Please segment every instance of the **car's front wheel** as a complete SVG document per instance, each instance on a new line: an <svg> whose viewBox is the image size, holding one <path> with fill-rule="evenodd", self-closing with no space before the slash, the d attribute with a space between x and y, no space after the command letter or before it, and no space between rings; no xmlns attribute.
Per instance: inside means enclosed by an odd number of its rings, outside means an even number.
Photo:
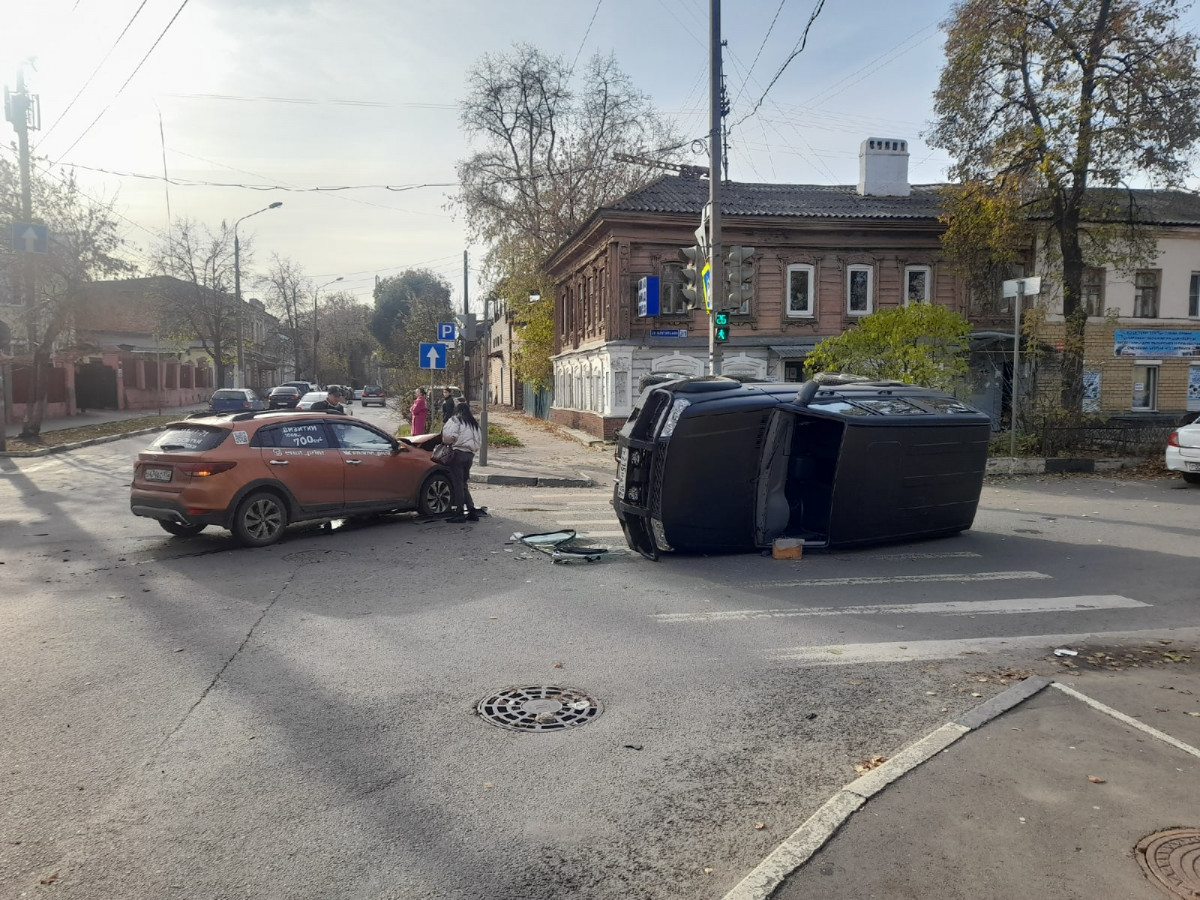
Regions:
<svg viewBox="0 0 1200 900"><path fill-rule="evenodd" d="M451 508L453 493L451 483L446 473L439 472L434 474L426 481L422 487L418 503L418 509L421 516L432 516L444 514Z"/></svg>
<svg viewBox="0 0 1200 900"><path fill-rule="evenodd" d="M276 494L269 491L259 491L249 495L240 503L234 517L231 530L239 542L251 546L266 546L275 542L282 536L287 524L287 511L284 501Z"/></svg>
<svg viewBox="0 0 1200 900"><path fill-rule="evenodd" d="M184 524L179 522L163 520L159 519L158 522L163 529L170 534L177 537L189 537L197 535L206 528L206 524Z"/></svg>

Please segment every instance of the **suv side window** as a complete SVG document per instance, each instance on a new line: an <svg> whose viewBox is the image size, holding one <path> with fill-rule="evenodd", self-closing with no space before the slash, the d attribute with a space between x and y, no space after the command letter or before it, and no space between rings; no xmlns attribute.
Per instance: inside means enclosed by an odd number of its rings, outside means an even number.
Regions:
<svg viewBox="0 0 1200 900"><path fill-rule="evenodd" d="M371 451L386 451L390 453L393 445L382 435L372 429L351 422L332 421L327 423L333 431L339 446L343 449Z"/></svg>
<svg viewBox="0 0 1200 900"><path fill-rule="evenodd" d="M281 424L260 429L255 435L252 445L257 447L303 449L328 449L331 445L323 422L300 422Z"/></svg>

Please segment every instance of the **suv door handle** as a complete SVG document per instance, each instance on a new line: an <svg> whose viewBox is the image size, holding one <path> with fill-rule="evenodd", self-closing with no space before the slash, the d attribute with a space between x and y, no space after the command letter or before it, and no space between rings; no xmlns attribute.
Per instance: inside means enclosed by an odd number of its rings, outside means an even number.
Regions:
<svg viewBox="0 0 1200 900"><path fill-rule="evenodd" d="M345 461L347 465L361 465L362 461L357 459L348 459Z"/></svg>
<svg viewBox="0 0 1200 900"><path fill-rule="evenodd" d="M268 465L279 466L284 465L288 465L290 461L284 460L271 460Z"/></svg>

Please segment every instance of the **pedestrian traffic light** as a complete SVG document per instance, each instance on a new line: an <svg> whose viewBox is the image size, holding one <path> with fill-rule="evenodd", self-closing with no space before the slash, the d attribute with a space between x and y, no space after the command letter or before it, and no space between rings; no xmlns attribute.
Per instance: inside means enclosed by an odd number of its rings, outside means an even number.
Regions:
<svg viewBox="0 0 1200 900"><path fill-rule="evenodd" d="M686 309L691 310L703 304L703 287L700 274L705 262L705 255L702 247L698 245L681 248L680 255L687 263L682 272L683 284L680 291L685 299L684 305Z"/></svg>
<svg viewBox="0 0 1200 900"><path fill-rule="evenodd" d="M719 310L714 313L714 338L715 342L722 343L728 341L730 331L729 312L725 310Z"/></svg>
<svg viewBox="0 0 1200 900"><path fill-rule="evenodd" d="M754 274L752 258L755 248L735 245L730 247L725 257L725 275L729 305L735 309L741 309L745 303L753 298L753 278Z"/></svg>

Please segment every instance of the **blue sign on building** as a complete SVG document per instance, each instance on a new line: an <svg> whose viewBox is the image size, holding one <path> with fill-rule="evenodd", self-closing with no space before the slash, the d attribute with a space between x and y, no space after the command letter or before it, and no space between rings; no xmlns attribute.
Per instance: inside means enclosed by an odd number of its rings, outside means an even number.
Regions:
<svg viewBox="0 0 1200 900"><path fill-rule="evenodd" d="M687 338L687 329L651 329L650 334L651 338Z"/></svg>
<svg viewBox="0 0 1200 900"><path fill-rule="evenodd" d="M446 369L447 348L445 344L439 343L419 343L420 369Z"/></svg>
<svg viewBox="0 0 1200 900"><path fill-rule="evenodd" d="M660 307L659 276L645 276L638 280L638 317L658 316Z"/></svg>

